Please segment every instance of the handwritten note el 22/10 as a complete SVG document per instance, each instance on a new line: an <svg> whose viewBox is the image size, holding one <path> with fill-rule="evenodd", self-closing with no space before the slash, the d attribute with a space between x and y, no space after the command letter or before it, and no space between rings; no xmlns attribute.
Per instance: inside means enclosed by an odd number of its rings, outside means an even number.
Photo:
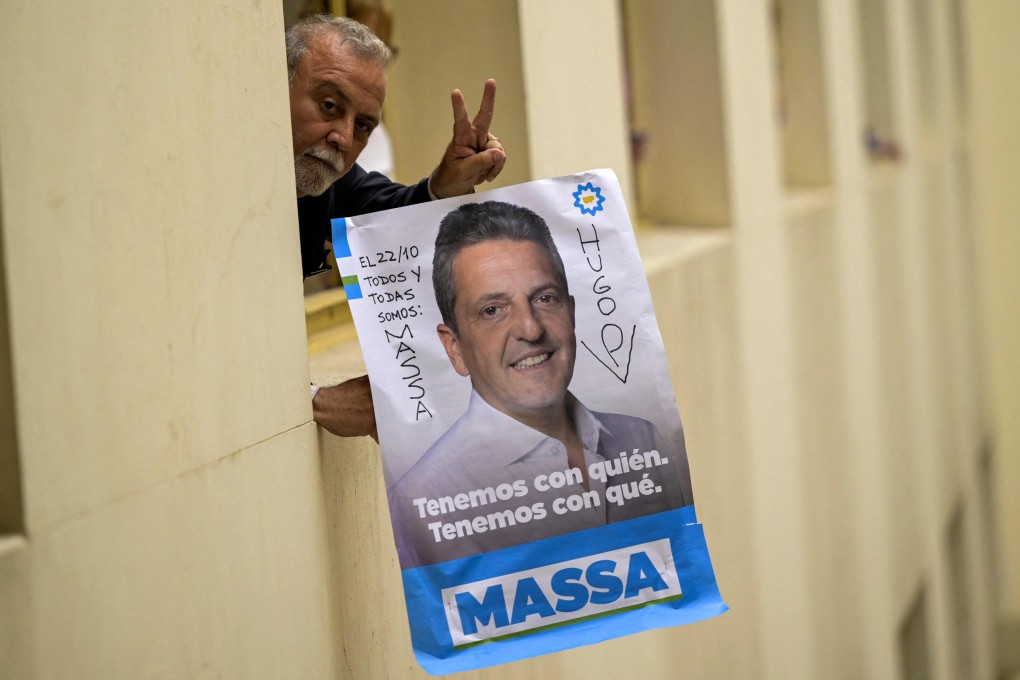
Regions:
<svg viewBox="0 0 1020 680"><path fill-rule="evenodd" d="M428 673L443 674L502 663L656 628L698 621L725 612L695 508L683 432L654 310L622 194L612 171L597 170L333 222L334 247L371 380L393 528L416 658Z"/></svg>

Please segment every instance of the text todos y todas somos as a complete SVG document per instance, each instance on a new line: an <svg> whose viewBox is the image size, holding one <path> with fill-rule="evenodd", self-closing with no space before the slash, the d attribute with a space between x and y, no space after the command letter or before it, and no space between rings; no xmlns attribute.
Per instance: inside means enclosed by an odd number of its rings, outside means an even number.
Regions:
<svg viewBox="0 0 1020 680"><path fill-rule="evenodd" d="M525 479L437 498L422 497L411 500L422 520L527 496L532 488L542 492L580 485L582 481L581 469L571 468L566 470L536 476L530 488ZM451 522L435 521L427 525L437 543L544 519L549 514L544 502L537 502ZM668 464L669 460L654 449L643 452L635 448L632 453L620 452L618 457L595 462L588 466L588 475L594 479L605 483L609 477ZM661 488L645 473L640 480L605 487L605 501L622 506L630 500L663 492ZM603 502L597 490L589 490L562 496L551 503L552 512L561 515L600 506Z"/></svg>

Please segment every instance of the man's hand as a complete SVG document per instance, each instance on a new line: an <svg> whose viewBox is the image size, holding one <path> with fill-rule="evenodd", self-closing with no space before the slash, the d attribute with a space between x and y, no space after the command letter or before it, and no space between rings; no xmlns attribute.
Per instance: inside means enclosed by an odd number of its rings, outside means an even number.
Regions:
<svg viewBox="0 0 1020 680"><path fill-rule="evenodd" d="M313 399L313 415L315 422L337 436L348 437L369 435L378 442L378 436L368 376L361 376L333 386L321 387Z"/></svg>
<svg viewBox="0 0 1020 680"><path fill-rule="evenodd" d="M491 79L486 81L480 109L473 120L469 120L467 106L462 92L456 88L451 94L454 118L453 137L440 164L431 176L430 187L434 195L441 198L463 195L471 192L474 186L484 181L492 181L501 171L506 161L506 154L499 139L488 131L493 118L496 82Z"/></svg>

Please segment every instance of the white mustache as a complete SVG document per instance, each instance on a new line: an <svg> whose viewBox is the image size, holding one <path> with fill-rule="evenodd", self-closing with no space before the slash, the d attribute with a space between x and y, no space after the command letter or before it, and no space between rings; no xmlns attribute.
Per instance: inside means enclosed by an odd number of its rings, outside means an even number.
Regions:
<svg viewBox="0 0 1020 680"><path fill-rule="evenodd" d="M339 173L343 173L345 166L342 154L336 151L329 149L324 149L316 147L312 147L305 152L305 154L325 162L333 167Z"/></svg>

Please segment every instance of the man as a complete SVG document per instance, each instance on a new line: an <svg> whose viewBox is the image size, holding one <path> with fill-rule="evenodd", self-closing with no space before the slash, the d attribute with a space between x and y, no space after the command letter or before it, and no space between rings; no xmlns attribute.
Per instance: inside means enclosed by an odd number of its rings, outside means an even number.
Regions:
<svg viewBox="0 0 1020 680"><path fill-rule="evenodd" d="M399 50L391 43L394 20L393 13L382 0L348 0L344 3L347 16L365 25L389 47L395 60ZM394 176L395 166L392 144L384 123L380 122L373 132L357 163L365 170L378 172L389 178Z"/></svg>
<svg viewBox="0 0 1020 680"><path fill-rule="evenodd" d="M468 409L389 492L400 563L404 569L449 560L690 505L692 500L685 450L669 446L653 424L637 417L589 411L568 389L575 362L574 305L561 259L544 219L524 207L494 201L460 206L441 221L433 262L433 283L443 322L436 330L455 371L471 380L472 392ZM642 483L642 493L624 496Z"/></svg>
<svg viewBox="0 0 1020 680"><path fill-rule="evenodd" d="M328 269L324 244L330 237L330 220L472 192L475 185L496 178L507 159L499 140L488 132L494 111L495 81L487 80L479 113L470 120L462 92L454 90L451 96L454 114L454 133L441 162L429 178L409 187L391 182L380 174L365 172L355 164L373 129L379 124L387 84L385 70L393 56L385 44L363 25L345 17L314 15L294 24L286 33L291 117L303 269L306 277ZM368 378L364 376L335 386L313 389L313 414L317 423L339 436L374 435L376 430Z"/></svg>

